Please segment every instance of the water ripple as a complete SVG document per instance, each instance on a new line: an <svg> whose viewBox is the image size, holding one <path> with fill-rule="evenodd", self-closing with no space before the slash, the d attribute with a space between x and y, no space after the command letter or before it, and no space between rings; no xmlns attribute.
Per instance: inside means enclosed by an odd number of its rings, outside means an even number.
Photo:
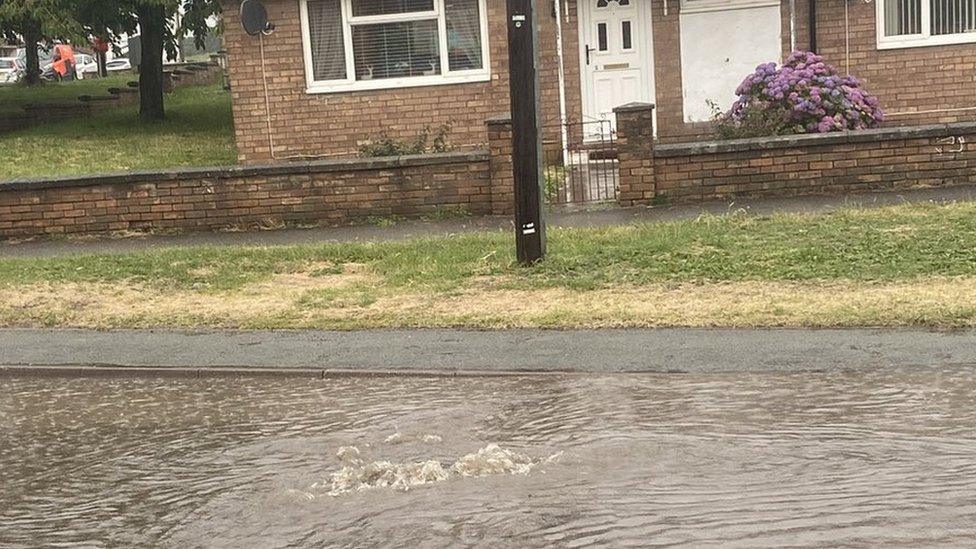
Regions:
<svg viewBox="0 0 976 549"><path fill-rule="evenodd" d="M972 546L976 529L976 368L918 368L810 374L559 376L481 379L347 378L324 380L274 379L0 379L0 546L335 546L464 546L468 547L689 546L767 547ZM357 446L364 455L397 463L450 462L491 443L531 457L563 453L558 461L538 465L531 474L449 478L405 492L379 488L326 498L330 476L343 468L335 453L342 446Z"/></svg>

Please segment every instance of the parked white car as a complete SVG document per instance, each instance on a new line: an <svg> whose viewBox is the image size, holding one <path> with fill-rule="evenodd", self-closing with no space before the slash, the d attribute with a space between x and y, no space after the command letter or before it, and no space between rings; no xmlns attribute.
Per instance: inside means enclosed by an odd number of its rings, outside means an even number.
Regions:
<svg viewBox="0 0 976 549"><path fill-rule="evenodd" d="M16 57L0 57L0 84L9 83L13 83L16 78Z"/></svg>
<svg viewBox="0 0 976 549"><path fill-rule="evenodd" d="M106 69L110 72L116 71L131 70L131 64L128 58L116 58L106 63Z"/></svg>
<svg viewBox="0 0 976 549"><path fill-rule="evenodd" d="M91 74L97 74L98 70L98 65L97 60L94 56L82 53L75 52L75 57L77 78L84 79L86 73Z"/></svg>

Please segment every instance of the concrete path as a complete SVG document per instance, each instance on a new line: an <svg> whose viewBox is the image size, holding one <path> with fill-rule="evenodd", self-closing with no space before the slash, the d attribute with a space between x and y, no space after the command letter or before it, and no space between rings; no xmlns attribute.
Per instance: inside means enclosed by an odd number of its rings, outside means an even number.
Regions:
<svg viewBox="0 0 976 549"><path fill-rule="evenodd" d="M147 236L107 239L36 240L17 244L0 243L0 257L41 257L88 253L116 253L188 246L262 246L361 241L384 241L426 236L447 235L479 231L510 229L511 219L498 217L480 217L459 220L437 221L402 221L390 226L354 226L245 232L206 232L164 236ZM576 227L617 225L635 222L651 222L695 218L703 213L720 214L741 210L756 215L765 215L781 212L825 212L849 205L871 207L910 202L976 201L976 185L832 196L818 196L717 202L667 207L639 208L608 208L580 211L555 211L547 214L547 223L554 227Z"/></svg>
<svg viewBox="0 0 976 549"><path fill-rule="evenodd" d="M862 368L918 366L950 367L976 364L976 332L938 332L914 330L820 330L786 329L752 330L705 329L518 331L404 330L343 332L307 331L111 331L0 329L0 374L73 374L88 375L113 372L195 375L203 373L272 373L322 376L334 373L481 374L520 372L773 372L826 371Z"/></svg>

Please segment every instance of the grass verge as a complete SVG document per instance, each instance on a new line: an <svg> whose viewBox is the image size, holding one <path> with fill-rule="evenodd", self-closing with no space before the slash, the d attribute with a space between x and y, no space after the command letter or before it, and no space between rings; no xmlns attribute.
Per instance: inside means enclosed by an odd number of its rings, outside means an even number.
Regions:
<svg viewBox="0 0 976 549"><path fill-rule="evenodd" d="M375 244L354 243L264 248L192 248L130 254L39 259L11 259L0 261L0 325L15 326L308 328L427 327L814 326L976 326L976 204L906 205L874 209L847 209L825 215L705 216L693 221L550 231L550 254L543 263L524 270L513 263L511 235L501 232Z"/></svg>
<svg viewBox="0 0 976 549"><path fill-rule="evenodd" d="M31 178L60 175L72 175L148 169L163 169L184 166L207 166L235 164L236 158L229 93L216 86L179 88L166 96L167 120L156 123L140 122L137 115L138 106L130 105L109 109L87 118L69 119L59 123L45 124L0 136L0 179ZM80 84L74 82L62 84L48 84L53 87ZM98 85L104 89L106 80L100 80Z"/></svg>

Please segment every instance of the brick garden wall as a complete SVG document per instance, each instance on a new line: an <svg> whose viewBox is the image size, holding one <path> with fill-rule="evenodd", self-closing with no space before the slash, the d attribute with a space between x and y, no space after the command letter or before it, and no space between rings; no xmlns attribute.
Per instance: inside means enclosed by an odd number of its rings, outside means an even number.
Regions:
<svg viewBox="0 0 976 549"><path fill-rule="evenodd" d="M482 136L488 150L386 158L332 160L162 172L151 172L32 181L0 182L0 239L66 234L95 234L126 230L211 229L303 223L336 224L385 216L415 217L445 209L462 209L474 215L511 215L514 202L510 119L498 116L482 123ZM976 184L976 121L812 135L670 144L654 141L651 122L654 106L635 102L616 109L618 133L619 203L626 206L699 201L745 197L832 194L921 186Z"/></svg>
<svg viewBox="0 0 976 549"><path fill-rule="evenodd" d="M619 172L619 204L624 205L705 201L741 197L838 194L920 186L943 186L976 183L976 122L908 126L859 131L749 139L662 144L651 137L647 129L654 105L633 103L617 109Z"/></svg>
<svg viewBox="0 0 976 549"><path fill-rule="evenodd" d="M976 182L976 122L933 125L817 135L660 145L653 150L656 200L671 202L689 202L749 196L780 196L814 194L842 194L852 192L920 186L943 186Z"/></svg>
<svg viewBox="0 0 976 549"><path fill-rule="evenodd" d="M13 181L0 183L0 239L67 234L94 234L127 230L206 229L275 225L283 223L342 223L377 216L417 216L445 209L462 209L472 214L492 214L492 193L487 152L472 152L375 159L336 160L263 166L204 169L73 178L44 181Z"/></svg>

